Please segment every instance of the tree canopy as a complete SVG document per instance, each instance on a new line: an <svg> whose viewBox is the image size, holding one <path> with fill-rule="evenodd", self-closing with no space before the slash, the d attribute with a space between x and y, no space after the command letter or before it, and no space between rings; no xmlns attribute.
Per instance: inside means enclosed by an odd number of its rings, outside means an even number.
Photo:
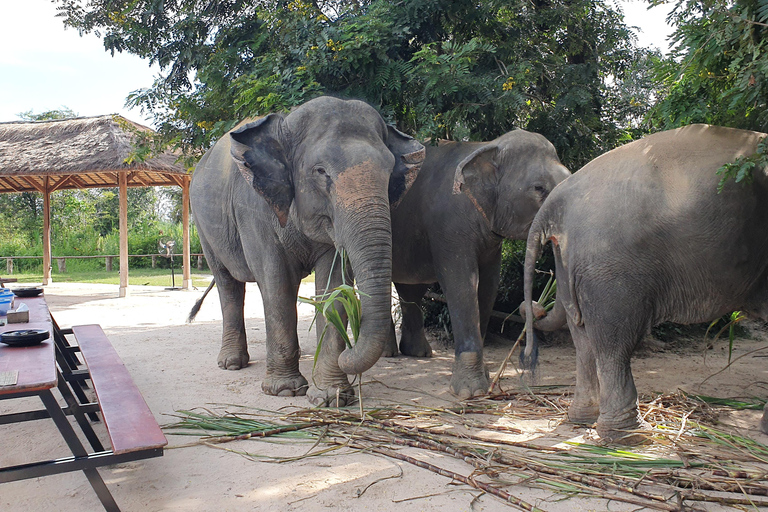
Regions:
<svg viewBox="0 0 768 512"><path fill-rule="evenodd" d="M564 162L573 169L635 134L654 94L649 69L660 56L638 47L619 10L604 0L491 0L480 2L464 0L411 0L403 2L384 0L204 0L58 0L65 23L83 32L97 32L109 51L133 53L160 65L162 72L152 86L132 93L127 102L151 114L164 142L182 148L189 155L197 155L242 118L288 109L321 94L363 99L378 108L389 122L418 137L489 140L513 128L526 128L543 134L555 144Z"/></svg>
<svg viewBox="0 0 768 512"><path fill-rule="evenodd" d="M659 66L657 78L660 85L660 97L649 118L653 129L666 129L699 122L768 132L768 14L768 0L676 0L668 21L674 26L672 58Z"/></svg>

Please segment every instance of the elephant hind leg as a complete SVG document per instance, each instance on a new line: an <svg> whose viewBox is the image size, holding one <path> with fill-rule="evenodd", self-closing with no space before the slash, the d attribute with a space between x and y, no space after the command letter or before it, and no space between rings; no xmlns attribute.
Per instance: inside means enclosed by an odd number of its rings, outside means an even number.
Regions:
<svg viewBox="0 0 768 512"><path fill-rule="evenodd" d="M248 365L250 358L248 351L244 319L244 308L245 282L236 281L225 268L215 269L214 274L218 290L223 319L222 342L217 361L220 368L230 370L238 370Z"/></svg>
<svg viewBox="0 0 768 512"><path fill-rule="evenodd" d="M410 285L395 283L396 288L399 296L402 315L400 347L400 352L405 355L416 357L432 357L432 350L424 331L423 313L421 309L421 300L427 290L429 285L424 284Z"/></svg>
<svg viewBox="0 0 768 512"><path fill-rule="evenodd" d="M568 411L568 420L573 423L588 425L593 425L598 419L600 412L599 406L600 390L596 365L596 358L592 344L583 326L576 326L569 322L570 330L576 350L576 384L573 401Z"/></svg>
<svg viewBox="0 0 768 512"><path fill-rule="evenodd" d="M647 442L647 436L641 432L642 422L638 408L638 394L635 386L631 368L631 356L635 347L647 330L642 320L648 316L642 314L635 316L627 314L621 317L623 321L619 322L609 320L602 323L598 332L589 332L596 358L596 367L600 388L600 414L596 426L597 431L603 441L607 442L631 445Z"/></svg>

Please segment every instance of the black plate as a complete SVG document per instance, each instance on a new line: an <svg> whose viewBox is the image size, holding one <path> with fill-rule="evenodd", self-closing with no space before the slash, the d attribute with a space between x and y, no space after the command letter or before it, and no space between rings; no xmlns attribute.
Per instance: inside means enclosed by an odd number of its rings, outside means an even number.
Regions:
<svg viewBox="0 0 768 512"><path fill-rule="evenodd" d="M11 346L29 346L38 344L49 338L50 332L44 329L27 329L21 330L8 331L0 335L0 342L4 343Z"/></svg>
<svg viewBox="0 0 768 512"><path fill-rule="evenodd" d="M19 297L34 297L39 295L43 292L43 288L36 288L17 288L12 290L15 295Z"/></svg>

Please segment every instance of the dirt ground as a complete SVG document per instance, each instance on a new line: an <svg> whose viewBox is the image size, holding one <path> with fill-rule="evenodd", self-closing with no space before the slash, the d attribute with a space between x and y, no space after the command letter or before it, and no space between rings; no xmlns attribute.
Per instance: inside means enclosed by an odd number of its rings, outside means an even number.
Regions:
<svg viewBox="0 0 768 512"><path fill-rule="evenodd" d="M442 510L509 511L508 503L410 464L370 454L348 453L277 464L251 460L231 452L205 446L183 447L191 438L168 435L169 445L163 457L99 469L122 511L246 511L395 510L399 512ZM214 288L193 324L184 323L189 310L203 290L172 291L156 287L131 286L129 298L118 299L116 285L51 284L44 292L50 308L61 327L98 322L104 328L161 425L171 423L175 411L220 404L233 404L276 411L288 407L309 407L305 398L270 397L261 392L265 355L265 325L257 286L248 284L246 306L251 365L240 371L221 371L216 365L222 317ZM700 342L666 351L645 351L632 362L639 393L684 391L720 397L768 396L768 349L738 359L722 373L727 359L727 342L720 342L710 351ZM400 358L382 359L364 376L365 405L401 403L447 407L459 403L448 391L453 351L435 340L433 359ZM101 511L100 504L82 472L0 485L0 511ZM0 427L0 466L70 454L51 421L38 421ZM596 499L574 498L562 502L562 495L527 486L513 486L509 492L547 511L595 510L636 511L638 506ZM574 351L570 343L541 348L538 384L572 385L575 378ZM528 432L525 436L510 436L553 442L583 437L589 430L554 420L524 423L512 415L499 420ZM289 445L250 440L231 443L226 448L276 456L302 454L311 444ZM309 328L313 312L308 305L300 306L301 370L306 377L310 376L316 340ZM466 476L474 468L456 459L407 447L403 452ZM768 437L758 433L759 411L740 411L727 418L747 436L768 444ZM487 346L485 358L493 375L512 344L495 337ZM758 329L751 338L737 340L733 359L768 345L768 336ZM513 367L501 382L505 391L521 388ZM19 400L0 402L0 414L20 410L26 404ZM314 285L306 285L301 292L311 296Z"/></svg>

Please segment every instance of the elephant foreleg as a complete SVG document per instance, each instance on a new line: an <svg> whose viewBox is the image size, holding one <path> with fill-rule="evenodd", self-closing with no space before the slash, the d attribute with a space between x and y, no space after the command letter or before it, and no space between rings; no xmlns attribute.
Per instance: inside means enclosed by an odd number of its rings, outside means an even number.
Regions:
<svg viewBox="0 0 768 512"><path fill-rule="evenodd" d="M453 268L441 277L440 283L446 297L451 317L455 350L455 357L450 385L451 391L461 398L465 399L486 394L490 384L489 374L483 358L483 340L480 325L480 316L478 299L479 274L477 268Z"/></svg>
<svg viewBox="0 0 768 512"><path fill-rule="evenodd" d="M265 307L266 341L267 356L266 365L266 375L262 383L262 389L266 394L281 396L295 396L304 395L307 390L307 380L300 374L299 367L300 350L297 333L297 310L298 284L293 285L286 282L278 282L260 286L263 302Z"/></svg>
<svg viewBox="0 0 768 512"><path fill-rule="evenodd" d="M481 266L479 272L478 295L478 301L480 322L481 334L483 341L485 338L490 318L496 298L500 279L501 257L500 252L498 256L490 265Z"/></svg>
<svg viewBox="0 0 768 512"><path fill-rule="evenodd" d="M426 338L424 330L423 313L421 307L421 300L428 288L426 284L408 285L395 283L400 300L400 304L402 315L401 328L400 351L403 355L418 357L432 357L432 349Z"/></svg>
<svg viewBox="0 0 768 512"><path fill-rule="evenodd" d="M318 314L315 325L317 336L317 342L321 346L315 362L311 382L307 395L310 401L316 405L337 406L342 407L353 403L355 399L355 394L346 374L339 368L338 361L339 354L345 349L345 342L334 326L326 324L326 320L322 315ZM327 293L326 284L332 289L340 285L342 281L341 263L339 258L335 258L335 251L331 250L325 253L318 261L315 266L315 296L322 296ZM335 307L342 319L344 325L347 326L347 316L342 306L337 303ZM351 285L351 277L346 280Z"/></svg>

